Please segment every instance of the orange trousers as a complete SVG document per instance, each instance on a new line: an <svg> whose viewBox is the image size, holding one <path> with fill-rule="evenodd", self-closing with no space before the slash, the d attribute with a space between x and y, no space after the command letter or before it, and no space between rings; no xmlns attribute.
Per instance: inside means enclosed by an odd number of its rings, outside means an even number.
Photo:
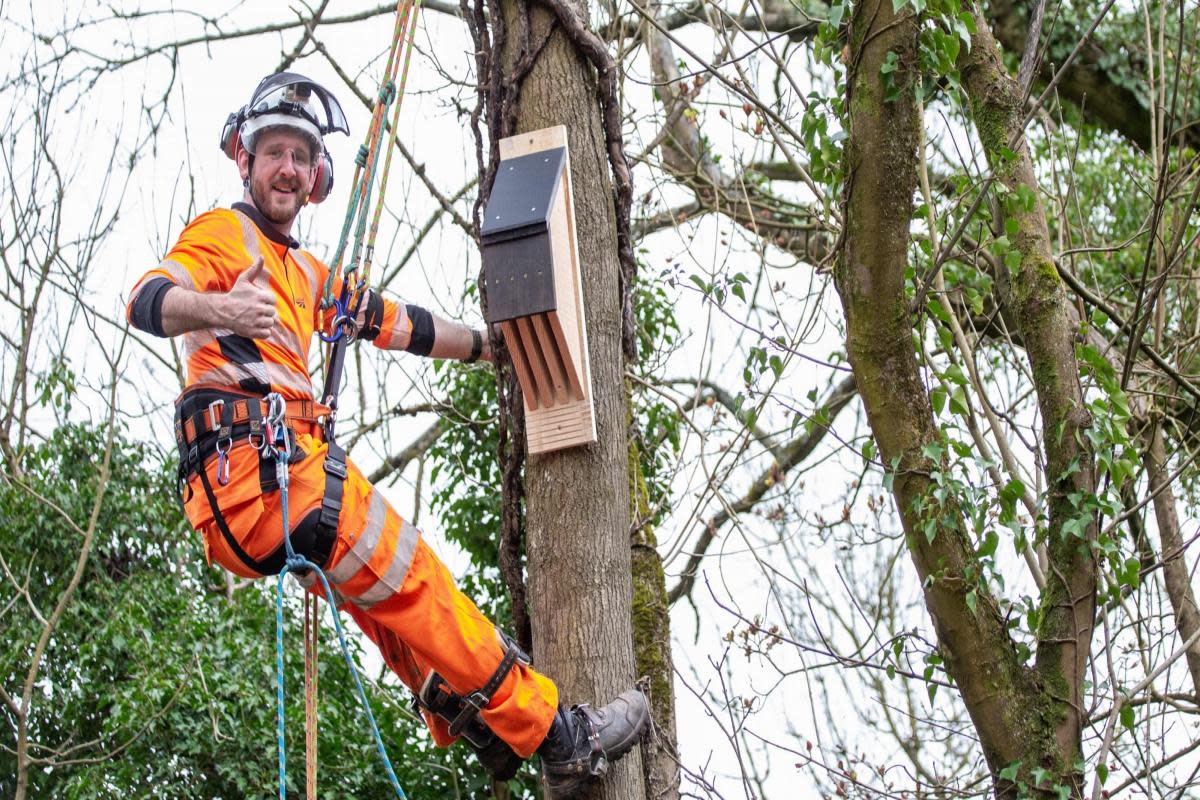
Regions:
<svg viewBox="0 0 1200 800"><path fill-rule="evenodd" d="M466 695L486 685L506 654L495 627L457 587L452 576L415 527L399 516L352 462L348 461L337 537L324 568L339 608L348 612L363 632L376 644L385 662L412 691L418 691L431 670L439 673L458 694ZM283 536L280 491L261 492L259 454L243 440L229 454L229 482L218 485L215 458L206 463L207 474L229 529L247 555L259 560L278 548ZM521 757L530 757L545 737L557 708L558 691L553 681L520 662L512 668L480 718ZM324 458L328 446L303 425L295 441L305 456L289 466L289 531L321 505L325 486ZM244 577L256 578L228 547L218 528L198 476L193 476L185 510L193 526L204 535L207 558ZM444 720L425 714L435 743L446 747L454 741ZM313 574L300 577L309 591L323 595L319 579Z"/></svg>

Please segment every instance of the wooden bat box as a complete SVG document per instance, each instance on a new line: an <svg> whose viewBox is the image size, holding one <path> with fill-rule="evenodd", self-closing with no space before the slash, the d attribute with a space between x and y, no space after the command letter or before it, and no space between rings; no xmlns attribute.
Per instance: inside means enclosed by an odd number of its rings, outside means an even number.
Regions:
<svg viewBox="0 0 1200 800"><path fill-rule="evenodd" d="M500 140L501 159L481 226L483 277L488 299L487 322L501 326L524 397L528 453L548 452L597 441L596 431L567 144L566 127L558 126Z"/></svg>

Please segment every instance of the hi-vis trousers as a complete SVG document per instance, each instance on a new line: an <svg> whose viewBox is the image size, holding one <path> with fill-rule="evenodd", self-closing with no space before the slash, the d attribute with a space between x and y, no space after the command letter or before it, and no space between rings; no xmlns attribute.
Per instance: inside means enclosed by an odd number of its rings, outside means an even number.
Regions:
<svg viewBox="0 0 1200 800"><path fill-rule="evenodd" d="M454 690L464 696L486 685L506 653L494 626L457 587L451 575L414 526L399 516L354 464L348 460L337 537L324 568L339 607L348 612L365 634L377 645L385 662L411 690L418 691L431 670L441 674ZM275 550L283 540L280 491L261 491L259 453L243 441L229 453L229 481L222 487L217 481L215 458L205 466L230 532L251 558L260 559ZM558 695L555 683L528 666L517 662L481 714L482 721L522 757L530 757L544 738L556 712ZM324 462L327 445L301 425L295 443L306 456L289 468L289 531L320 508L325 488ZM217 527L198 477L194 475L186 512L194 527L203 534L208 557L242 577L256 578L228 547ZM444 720L425 714L435 742L446 747L454 741ZM315 573L302 578L309 591L324 595Z"/></svg>

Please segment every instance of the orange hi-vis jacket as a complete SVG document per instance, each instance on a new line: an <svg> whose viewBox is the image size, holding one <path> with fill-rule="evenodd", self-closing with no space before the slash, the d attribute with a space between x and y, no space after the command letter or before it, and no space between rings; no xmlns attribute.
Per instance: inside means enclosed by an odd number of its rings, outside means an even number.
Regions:
<svg viewBox="0 0 1200 800"><path fill-rule="evenodd" d="M457 587L451 575L415 527L401 517L351 460L347 461L335 540L323 565L337 602L377 646L387 665L416 693L433 670L464 696L486 685L507 652L494 626ZM314 399L308 371L309 346L322 321L318 300L330 268L269 226L253 206L240 204L202 214L187 226L161 264L138 280L126 311L132 325L162 337L161 296L173 286L200 292L229 292L240 274L261 257L276 301L277 322L268 339L252 340L224 330L199 330L182 334L187 373L185 394L215 391L257 399L273 391L294 402ZM228 481L218 480L218 459L210 457L202 467L215 497L216 510L203 490L198 472L190 476L185 511L192 525L203 535L207 556L242 577L258 577L234 551L219 530L217 512L243 552L258 561L280 549L284 523L279 489L266 479L259 451L242 435L228 452ZM529 757L545 737L556 711L558 696L554 682L520 662L512 668L479 717L520 756ZM297 455L289 462L288 529L294 535L314 527L325 494L327 445L316 423L292 420ZM385 300L375 346L427 354L433 340L427 311ZM444 720L425 714L435 741L444 746L454 741ZM313 574L300 579L312 592L323 593Z"/></svg>
<svg viewBox="0 0 1200 800"><path fill-rule="evenodd" d="M222 329L193 331L182 335L187 387L209 384L224 385L260 394L276 391L288 399L311 399L313 395L308 366L309 347L323 319L319 299L330 270L323 262L271 228L265 232L256 223L257 210L239 203L234 209L217 209L200 215L182 231L178 241L157 268L146 273L133 290L127 313L136 326L134 312L142 290L157 279L198 292L229 292L239 274L261 257L278 300L275 308L279 319L269 338L253 342ZM411 342L412 322L404 306L384 299L381 329L373 344L383 349L405 349Z"/></svg>

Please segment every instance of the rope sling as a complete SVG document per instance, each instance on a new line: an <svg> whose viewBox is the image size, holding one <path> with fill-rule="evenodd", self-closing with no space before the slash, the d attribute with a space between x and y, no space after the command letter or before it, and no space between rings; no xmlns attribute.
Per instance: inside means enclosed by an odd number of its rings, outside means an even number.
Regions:
<svg viewBox="0 0 1200 800"><path fill-rule="evenodd" d="M383 79L374 107L366 139L359 149L347 209L337 247L321 296L321 311L333 310L327 331L318 331L326 347L323 403L331 409L324 426L326 443L335 447L334 432L345 351L357 333L356 321L368 286L386 185L396 144L400 108L407 79L420 0L402 0L397 5L395 26ZM277 579L276 608L276 678L278 785L280 800L286 800L285 683L283 642L285 579L288 574L309 571L317 576L326 599L334 597L324 570L293 550L290 533L288 503L288 464L291 454L284 399L277 393L268 394L265 453L274 458L280 495L286 562ZM318 642L319 598L306 591L304 605L305 743L306 764L305 787L307 800L316 799L317 771ZM387 777L398 798L407 800L390 761L347 642L336 605L331 603L331 615L344 659L354 679L356 691ZM385 130L390 129L377 192L372 210L373 189ZM354 243L348 263L342 268L352 227ZM392 106L391 122L384 124L387 107ZM340 274L342 283L334 297L335 278ZM373 211L369 231L366 217Z"/></svg>

